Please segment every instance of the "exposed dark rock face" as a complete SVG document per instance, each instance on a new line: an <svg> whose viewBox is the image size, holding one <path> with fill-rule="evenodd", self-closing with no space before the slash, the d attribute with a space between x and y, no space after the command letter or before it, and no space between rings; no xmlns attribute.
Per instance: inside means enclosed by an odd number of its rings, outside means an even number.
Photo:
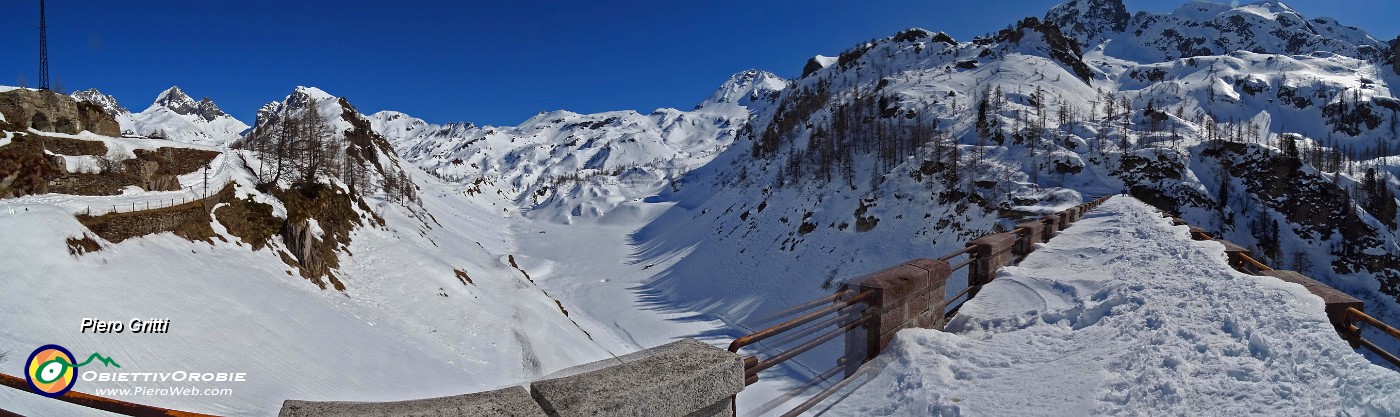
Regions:
<svg viewBox="0 0 1400 417"><path fill-rule="evenodd" d="M1393 72L1400 76L1400 36L1390 42L1390 63Z"/></svg>
<svg viewBox="0 0 1400 417"><path fill-rule="evenodd" d="M120 128L115 119L100 106L86 101L78 101L69 96L50 91L21 89L0 93L0 112L10 127L16 130L26 130L30 128L43 131L71 134L75 134L86 130L100 135L115 136L120 135Z"/></svg>
<svg viewBox="0 0 1400 417"><path fill-rule="evenodd" d="M114 116L124 113L129 113L128 110L120 105L113 96L104 94L96 89L90 89L73 93L72 96L75 100L82 102L88 102L100 106L110 115Z"/></svg>
<svg viewBox="0 0 1400 417"><path fill-rule="evenodd" d="M196 115L207 121L212 121L227 114L223 112L207 97L197 102L189 96L178 87L172 87L158 96L153 105L165 107L180 115Z"/></svg>
<svg viewBox="0 0 1400 417"><path fill-rule="evenodd" d="M284 204L288 211L288 217L281 227L280 234L294 257L302 276L325 290L327 284L343 292L345 288L332 271L340 266L337 251L341 251L350 243L350 231L361 224L361 219L354 209L354 197L323 185L315 184L292 190L279 190L274 193Z"/></svg>
<svg viewBox="0 0 1400 417"><path fill-rule="evenodd" d="M1263 54L1303 55L1318 52L1327 52L1375 62L1382 60L1386 45L1353 27L1342 25L1333 19L1323 18L1308 19L1282 3L1264 2L1253 6L1266 9L1269 13L1255 13L1239 8L1208 2L1191 2L1170 14L1139 12L1130 19L1121 36L1104 36L1115 39L1115 44L1135 45L1160 52L1163 60L1212 55L1222 55L1237 51L1245 51ZM1083 35L1096 40L1093 32Z"/></svg>
<svg viewBox="0 0 1400 417"><path fill-rule="evenodd" d="M1101 42L1111 34L1124 31L1127 27L1131 16L1121 0L1072 0L1048 10L1044 20L1057 26L1064 35L1080 41L1082 47L1091 47Z"/></svg>
<svg viewBox="0 0 1400 417"><path fill-rule="evenodd" d="M1080 46L1077 41L1072 38L1064 36L1059 27L1048 21L1041 21L1034 17L1029 17L1020 21L1012 28L1004 29L995 36L995 41L1018 43L1030 33L1036 33L1042 37L1048 50L1044 51L1048 56L1072 71L1079 78L1087 82L1093 78L1095 72L1083 61Z"/></svg>

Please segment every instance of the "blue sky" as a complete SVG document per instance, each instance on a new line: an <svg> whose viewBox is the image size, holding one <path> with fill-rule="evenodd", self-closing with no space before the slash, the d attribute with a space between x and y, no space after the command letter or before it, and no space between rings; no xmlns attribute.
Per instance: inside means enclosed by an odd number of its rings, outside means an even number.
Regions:
<svg viewBox="0 0 1400 417"><path fill-rule="evenodd" d="M297 85L313 85L347 98L362 111L399 110L432 122L469 121L481 124L514 125L540 111L564 109L585 113L629 108L646 112L658 107L689 109L735 72L755 67L789 77L798 75L807 58L816 54L833 55L861 41L890 35L909 26L945 31L961 41L1002 28L1021 17L1041 15L1059 1L1010 0L957 2L900 0L607 2L351 1L290 0L272 1L52 1L48 3L51 74L67 90L98 88L134 111L143 110L161 90L177 84L197 99L208 96L229 113L249 123L262 103L281 99ZM1 21L6 42L0 42L0 84L13 85L22 75L31 87L37 85L37 0L8 0ZM1388 41L1400 32L1394 0L1285 1L1308 17L1331 16ZM1129 10L1168 11L1182 4L1175 1L1126 0Z"/></svg>

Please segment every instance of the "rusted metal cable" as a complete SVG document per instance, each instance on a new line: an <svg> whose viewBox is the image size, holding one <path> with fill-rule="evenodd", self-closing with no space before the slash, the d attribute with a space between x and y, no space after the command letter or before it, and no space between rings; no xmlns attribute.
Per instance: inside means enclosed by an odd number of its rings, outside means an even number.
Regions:
<svg viewBox="0 0 1400 417"><path fill-rule="evenodd" d="M1238 253L1238 256L1245 262L1253 266L1261 271L1270 271L1274 270L1274 269L1258 261L1247 255L1242 253Z"/></svg>
<svg viewBox="0 0 1400 417"><path fill-rule="evenodd" d="M117 400L74 391L70 391L55 399L61 401L127 416L213 417L212 415L174 410ZM28 383L25 379L5 374L0 374L0 385L25 391L30 391Z"/></svg>
<svg viewBox="0 0 1400 417"><path fill-rule="evenodd" d="M832 301L853 293L851 290L843 290L829 296L807 302L784 310L755 321L755 323L766 323L799 312L807 310L812 308Z"/></svg>
<svg viewBox="0 0 1400 417"><path fill-rule="evenodd" d="M874 292L862 292L855 296L780 324L769 328L762 329L752 334L735 339L730 345L728 351L736 352L743 347L750 345L810 322L855 303L860 302L870 297Z"/></svg>
<svg viewBox="0 0 1400 417"><path fill-rule="evenodd" d="M1394 338L1400 339L1400 331L1393 327L1351 306L1347 311L1348 315L1361 320Z"/></svg>
<svg viewBox="0 0 1400 417"><path fill-rule="evenodd" d="M863 368L855 374L840 381L825 389L782 415L782 417L796 417L809 410L829 397L855 381L869 372L866 368Z"/></svg>
<svg viewBox="0 0 1400 417"><path fill-rule="evenodd" d="M838 361L837 365L831 369L821 374L804 384L788 391L782 395L760 406L752 411L752 415L763 415L775 409L776 407L785 403L838 374L846 368L846 363Z"/></svg>
<svg viewBox="0 0 1400 417"><path fill-rule="evenodd" d="M844 321L860 317L859 313L844 312L830 318L809 326L802 327L790 332L783 337L772 341L766 342L765 346L774 348L786 345L825 328L833 326L844 326ZM850 308L855 306L847 306Z"/></svg>
<svg viewBox="0 0 1400 417"><path fill-rule="evenodd" d="M1366 348L1374 353L1381 358L1386 360L1398 368L1400 368L1400 358L1388 352L1371 342L1363 338L1358 338L1357 340L1361 346Z"/></svg>
<svg viewBox="0 0 1400 417"><path fill-rule="evenodd" d="M971 254L973 247L969 246L962 249L943 256L937 259L943 261L947 261L960 255L965 254Z"/></svg>
<svg viewBox="0 0 1400 417"><path fill-rule="evenodd" d="M862 318L851 322L833 331L813 339L801 345L795 347L766 360L760 361L757 365L752 368L745 370L747 374L755 375L760 372L807 351L845 333L850 330L873 319L878 316L872 315L867 315Z"/></svg>
<svg viewBox="0 0 1400 417"><path fill-rule="evenodd" d="M970 285L952 297L948 299L941 305L937 311L944 311L950 303L962 297L970 292L974 287Z"/></svg>
<svg viewBox="0 0 1400 417"><path fill-rule="evenodd" d="M977 259L975 256L971 256L966 260L950 267L950 271L955 271L961 268L970 264Z"/></svg>

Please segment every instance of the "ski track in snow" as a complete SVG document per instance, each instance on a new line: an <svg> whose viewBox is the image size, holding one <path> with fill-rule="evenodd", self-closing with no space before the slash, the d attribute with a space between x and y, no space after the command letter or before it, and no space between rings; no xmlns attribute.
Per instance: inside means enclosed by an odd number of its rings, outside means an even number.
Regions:
<svg viewBox="0 0 1400 417"><path fill-rule="evenodd" d="M834 415L1400 415L1400 375L1368 362L1335 334L1323 311L1321 300L1296 284L1238 273L1229 268L1220 243L1190 240L1185 226L1173 226L1145 203L1117 196L1036 251L1018 266L1004 268L943 331L924 329L903 330L879 360L866 365L876 376L830 410Z"/></svg>

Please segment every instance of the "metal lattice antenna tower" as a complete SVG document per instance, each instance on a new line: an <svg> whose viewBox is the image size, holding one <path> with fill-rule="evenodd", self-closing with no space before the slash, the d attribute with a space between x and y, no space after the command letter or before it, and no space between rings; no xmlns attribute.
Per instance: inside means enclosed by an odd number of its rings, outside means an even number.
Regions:
<svg viewBox="0 0 1400 417"><path fill-rule="evenodd" d="M49 72L47 48L46 33L45 4L44 0L40 0L40 26L39 24L40 38L39 44L40 50L40 73L39 88L43 90L49 90Z"/></svg>

